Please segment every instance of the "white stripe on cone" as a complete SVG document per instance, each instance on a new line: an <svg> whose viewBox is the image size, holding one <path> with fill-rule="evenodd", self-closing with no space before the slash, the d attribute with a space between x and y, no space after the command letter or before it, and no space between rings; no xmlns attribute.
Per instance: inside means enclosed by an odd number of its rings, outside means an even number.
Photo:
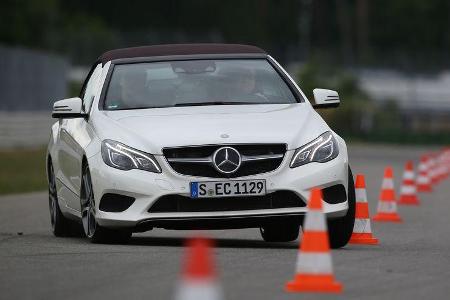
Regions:
<svg viewBox="0 0 450 300"><path fill-rule="evenodd" d="M403 179L409 180L413 180L414 178L414 172L412 171L405 171L403 177Z"/></svg>
<svg viewBox="0 0 450 300"><path fill-rule="evenodd" d="M378 209L377 207L378 212L385 213L396 213L397 211L397 205L395 201L379 201L378 204Z"/></svg>
<svg viewBox="0 0 450 300"><path fill-rule="evenodd" d="M356 218L355 220L353 232L356 233L372 233L371 224L369 219L364 219Z"/></svg>
<svg viewBox="0 0 450 300"><path fill-rule="evenodd" d="M223 300L223 295L221 289L216 281L212 280L194 280L186 279L180 283L178 289L176 293L175 300Z"/></svg>
<svg viewBox="0 0 450 300"><path fill-rule="evenodd" d="M382 189L394 189L394 184L393 179L389 178L385 178L382 183Z"/></svg>
<svg viewBox="0 0 450 300"><path fill-rule="evenodd" d="M309 210L305 217L304 225L304 229L310 231L323 231L321 232L327 231L327 225L324 217L322 212L317 210Z"/></svg>
<svg viewBox="0 0 450 300"><path fill-rule="evenodd" d="M366 190L363 188L356 188L355 190L356 202L360 202L363 203L367 202L367 197Z"/></svg>
<svg viewBox="0 0 450 300"><path fill-rule="evenodd" d="M328 275L333 273L332 261L329 253L318 253L304 252L300 252L298 256L297 265L296 267L297 273L317 275L319 274Z"/></svg>
<svg viewBox="0 0 450 300"><path fill-rule="evenodd" d="M400 190L400 194L403 195L412 195L416 194L416 186L414 185L402 185Z"/></svg>
<svg viewBox="0 0 450 300"><path fill-rule="evenodd" d="M427 176L422 175L420 174L417 179L417 183L419 184L428 185L430 182L430 178Z"/></svg>
<svg viewBox="0 0 450 300"><path fill-rule="evenodd" d="M425 163L422 162L420 163L419 164L418 170L421 172L425 172L427 171L427 167Z"/></svg>

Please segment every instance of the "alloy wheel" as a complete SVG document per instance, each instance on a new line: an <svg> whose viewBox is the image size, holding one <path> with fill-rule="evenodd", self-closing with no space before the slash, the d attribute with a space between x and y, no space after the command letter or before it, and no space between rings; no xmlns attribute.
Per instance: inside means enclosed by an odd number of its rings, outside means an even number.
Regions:
<svg viewBox="0 0 450 300"><path fill-rule="evenodd" d="M56 221L57 207L57 202L56 204L57 198L56 185L53 167L51 163L48 170L49 174L48 173L49 182L49 186L48 184L49 192L49 205L50 217L52 229L54 232L55 228Z"/></svg>
<svg viewBox="0 0 450 300"><path fill-rule="evenodd" d="M81 209L82 221L83 227L85 234L88 238L92 238L94 235L96 230L95 207L95 201L93 193L91 179L89 169L86 167L82 177L81 202Z"/></svg>

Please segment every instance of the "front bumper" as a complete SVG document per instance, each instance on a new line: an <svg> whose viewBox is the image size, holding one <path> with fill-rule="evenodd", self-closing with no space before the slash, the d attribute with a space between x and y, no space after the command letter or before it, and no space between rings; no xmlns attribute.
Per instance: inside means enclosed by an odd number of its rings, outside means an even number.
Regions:
<svg viewBox="0 0 450 300"><path fill-rule="evenodd" d="M145 230L152 227L176 228L188 224L194 225L205 224L205 227L216 227L212 224L222 224L218 227L242 228L247 227L258 227L262 220L276 219L282 217L298 217L303 215L308 211L306 207L230 211L150 213L149 209L160 197L171 194L189 196L190 192L189 187L191 181L218 181L217 177L213 179L181 175L174 172L162 156L156 156L163 173L157 174L139 170L124 171L112 168L103 163L100 153L90 158L88 162L90 167L95 199L101 199L105 193L114 193L129 196L135 198L134 202L129 208L122 212L106 212L99 209L99 201L96 201L97 212L96 217L99 225L107 227L127 227ZM288 166L295 151L291 150L287 151L283 161L279 168L272 172L257 175L235 178L231 180L252 179L266 179L267 193L283 190L292 191L305 201L309 196L309 192L312 187L327 187L340 184L344 186L347 192L348 182L348 162L345 144L340 150L338 157L326 163L312 163L292 169ZM324 211L329 219L344 216L349 208L346 201L341 203L331 204L324 202Z"/></svg>

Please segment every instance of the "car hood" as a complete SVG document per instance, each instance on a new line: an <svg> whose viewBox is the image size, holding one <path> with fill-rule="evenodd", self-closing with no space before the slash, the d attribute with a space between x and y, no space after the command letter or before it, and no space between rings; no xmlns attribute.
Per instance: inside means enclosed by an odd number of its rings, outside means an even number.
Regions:
<svg viewBox="0 0 450 300"><path fill-rule="evenodd" d="M101 139L113 139L144 151L154 154L162 154L163 147L172 147L193 145L216 144L261 143L286 143L289 149L294 149L310 141L329 129L326 124L309 103L292 104L242 105L226 105L145 109L139 110L105 111L99 111L94 123Z"/></svg>

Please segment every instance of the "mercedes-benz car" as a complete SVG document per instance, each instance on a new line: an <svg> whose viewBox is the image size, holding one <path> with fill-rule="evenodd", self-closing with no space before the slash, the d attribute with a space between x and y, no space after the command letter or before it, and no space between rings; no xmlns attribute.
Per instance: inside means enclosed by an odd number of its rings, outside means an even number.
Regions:
<svg viewBox="0 0 450 300"><path fill-rule="evenodd" d="M340 100L337 92L324 89L313 90L314 102L310 102L296 83L275 59L259 48L247 45L219 44L180 44L176 45L158 45L112 50L101 55L90 70L78 97L61 100L54 103L52 115L58 119L51 129L47 160L50 216L53 233L57 236L67 236L78 226L92 242L125 242L136 232L143 232L155 228L178 229L197 229L260 228L262 239L271 242L285 242L297 239L307 207L310 188L320 187L323 193L324 211L327 216L331 247L343 247L348 242L354 225L355 211L354 189L345 141L328 126L315 109L339 106Z"/></svg>

